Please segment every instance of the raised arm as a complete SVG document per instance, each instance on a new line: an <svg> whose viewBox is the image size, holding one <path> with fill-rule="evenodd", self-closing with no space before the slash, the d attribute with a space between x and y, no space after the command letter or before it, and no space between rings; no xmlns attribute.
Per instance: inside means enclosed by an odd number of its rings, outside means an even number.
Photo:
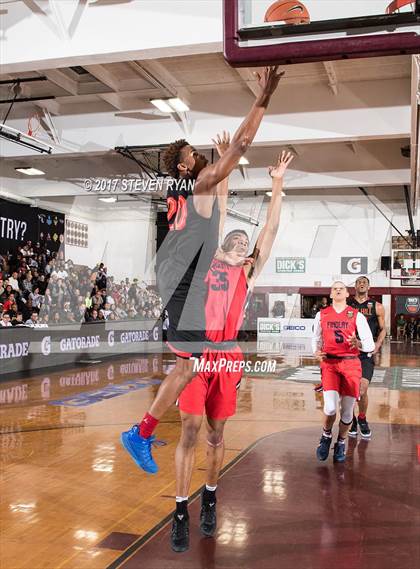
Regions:
<svg viewBox="0 0 420 569"><path fill-rule="evenodd" d="M222 238L226 218L227 210L228 188L228 177L225 177L217 186L217 197L220 214L219 231L219 245L220 245ZM228 151L230 144L230 134L224 130L222 135L217 135L215 139L212 139L220 158Z"/></svg>
<svg viewBox="0 0 420 569"><path fill-rule="evenodd" d="M293 159L293 155L289 152L283 151L279 157L276 167L269 167L269 172L272 179L272 196L268 207L266 221L264 226L257 240L253 255L255 259L255 264L247 269L248 275L248 279L253 281L257 278L270 255L272 247L278 231L282 202L283 177L286 170Z"/></svg>
<svg viewBox="0 0 420 569"><path fill-rule="evenodd" d="M261 74L256 73L260 90L260 94L256 99L250 111L234 135L230 146L228 150L216 164L206 167L199 176L195 188L195 193L206 193L213 187L229 175L236 166L240 158L246 151L248 147L252 142L259 127L264 114L272 95L276 88L280 79L284 74L284 72L277 73L279 67L265 67Z"/></svg>

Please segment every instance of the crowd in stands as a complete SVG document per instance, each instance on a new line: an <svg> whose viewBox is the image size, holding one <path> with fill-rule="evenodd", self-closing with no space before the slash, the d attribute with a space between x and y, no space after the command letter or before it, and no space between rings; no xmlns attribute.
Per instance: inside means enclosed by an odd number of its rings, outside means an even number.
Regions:
<svg viewBox="0 0 420 569"><path fill-rule="evenodd" d="M399 314L396 319L397 331L397 340L407 340L412 342L415 341L420 340L420 317L414 317L405 318L403 314Z"/></svg>
<svg viewBox="0 0 420 569"><path fill-rule="evenodd" d="M92 269L74 264L71 260L63 261L58 259L57 253L51 252L38 243L34 244L29 241L14 252L0 253L0 327L29 326L34 327L108 320L125 320L158 319L162 312L161 300L154 287L138 280L126 278L118 283L112 276L108 276L106 267L101 263Z"/></svg>

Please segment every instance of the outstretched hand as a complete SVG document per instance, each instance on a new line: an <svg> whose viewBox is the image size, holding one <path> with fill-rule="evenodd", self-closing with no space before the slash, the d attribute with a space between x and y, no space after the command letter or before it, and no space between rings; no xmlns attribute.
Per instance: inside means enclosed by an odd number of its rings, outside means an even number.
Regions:
<svg viewBox="0 0 420 569"><path fill-rule="evenodd" d="M227 151L230 145L230 136L229 132L225 131L224 130L222 135L218 134L217 133L216 139L212 139L220 158Z"/></svg>
<svg viewBox="0 0 420 569"><path fill-rule="evenodd" d="M272 95L276 89L281 78L285 73L285 71L280 71L278 74L278 66L273 66L269 67L264 67L261 73L255 71L254 74L258 80L258 84L261 90L261 95L268 96Z"/></svg>
<svg viewBox="0 0 420 569"><path fill-rule="evenodd" d="M219 248L215 254L215 258L220 261L224 262L232 266L240 266L253 265L255 261L253 257L245 257L233 251L226 252Z"/></svg>
<svg viewBox="0 0 420 569"><path fill-rule="evenodd" d="M269 173L272 178L282 178L287 168L295 156L290 152L282 151L281 155L279 155L278 160L276 166L269 166Z"/></svg>

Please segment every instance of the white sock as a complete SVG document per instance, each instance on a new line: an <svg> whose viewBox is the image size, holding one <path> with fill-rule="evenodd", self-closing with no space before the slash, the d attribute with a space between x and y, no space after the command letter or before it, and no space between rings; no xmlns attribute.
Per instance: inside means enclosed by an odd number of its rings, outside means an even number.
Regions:
<svg viewBox="0 0 420 569"><path fill-rule="evenodd" d="M186 497L184 497L176 496L176 502L178 503L183 501L187 501L188 500L188 496Z"/></svg>
<svg viewBox="0 0 420 569"><path fill-rule="evenodd" d="M210 486L206 484L206 490L214 492L216 490L217 486L218 485L214 486Z"/></svg>

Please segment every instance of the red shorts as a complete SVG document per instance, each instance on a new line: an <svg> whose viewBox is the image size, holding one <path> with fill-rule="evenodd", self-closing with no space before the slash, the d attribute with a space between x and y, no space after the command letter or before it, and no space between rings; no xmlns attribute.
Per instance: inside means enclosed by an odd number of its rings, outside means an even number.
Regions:
<svg viewBox="0 0 420 569"><path fill-rule="evenodd" d="M360 360L358 357L354 359L330 360L325 360L321 362L321 369L322 383L324 391L332 390L336 391L341 395L358 398L360 393L360 386L362 375L362 369Z"/></svg>
<svg viewBox="0 0 420 569"><path fill-rule="evenodd" d="M229 351L217 351L206 347L198 364L202 369L184 389L179 397L178 404L181 411L189 414L202 416L205 410L207 417L214 419L223 419L235 415L236 408L237 391L241 381L243 370L241 363L243 359L242 351L239 346Z"/></svg>

